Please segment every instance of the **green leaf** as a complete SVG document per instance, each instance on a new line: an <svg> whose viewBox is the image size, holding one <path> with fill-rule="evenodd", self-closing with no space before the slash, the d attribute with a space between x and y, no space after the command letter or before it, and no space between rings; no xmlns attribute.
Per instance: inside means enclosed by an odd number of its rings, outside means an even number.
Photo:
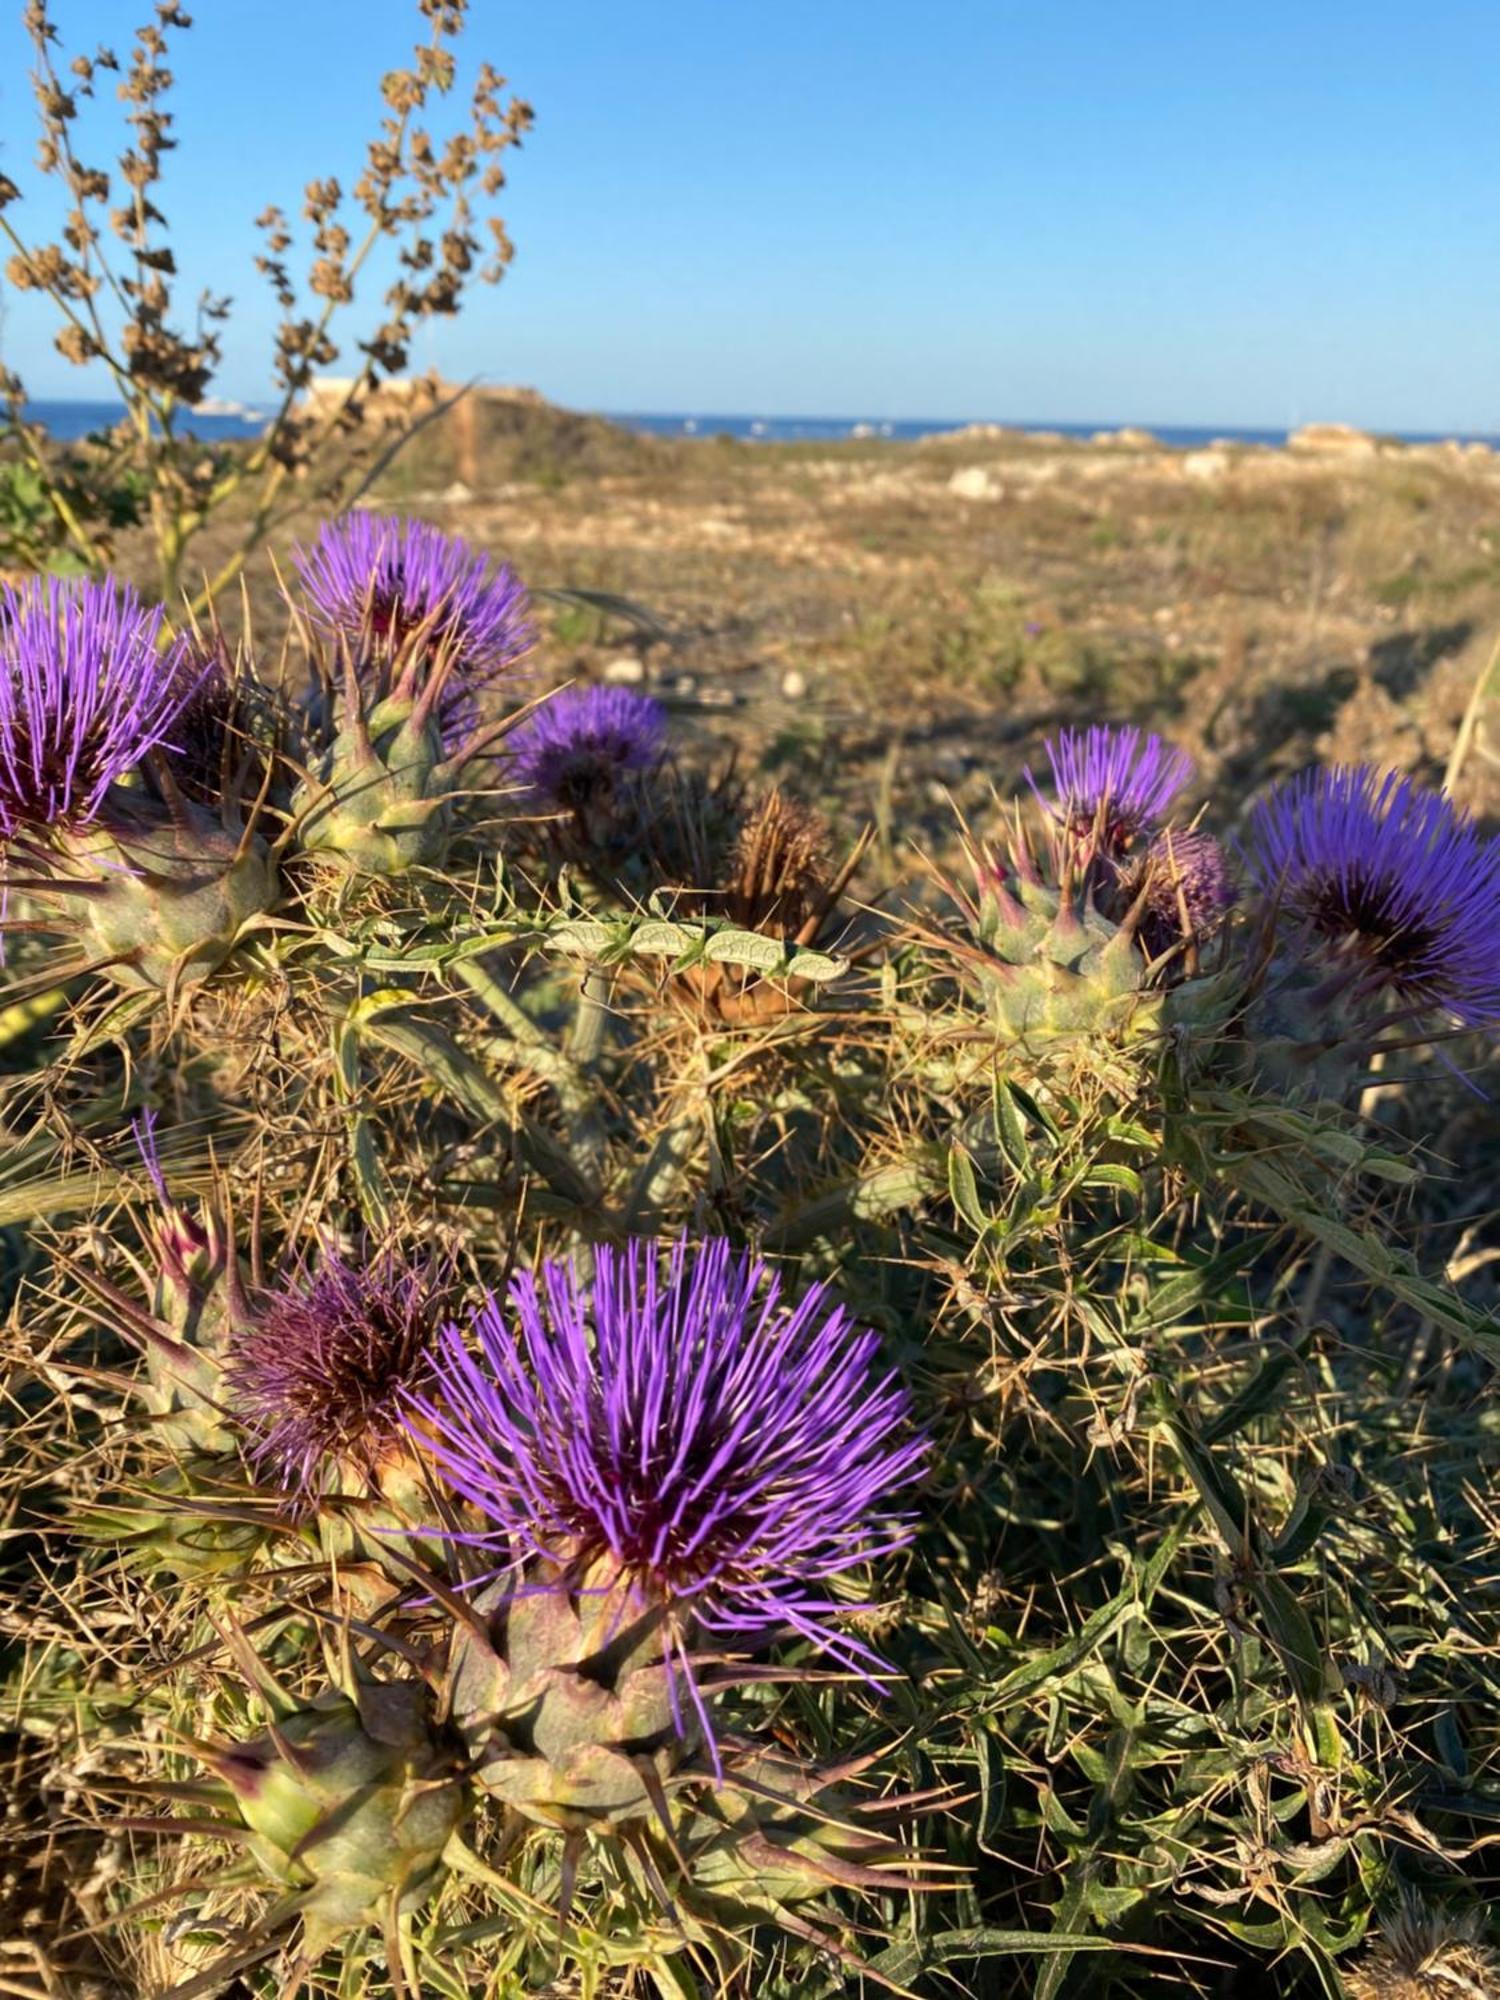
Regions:
<svg viewBox="0 0 1500 2000"><path fill-rule="evenodd" d="M708 938L704 948L704 955L710 962L734 964L766 972L782 970L786 960L786 951L783 941L756 933L736 929L717 932Z"/></svg>
<svg viewBox="0 0 1500 2000"><path fill-rule="evenodd" d="M978 1236L983 1236L988 1226L989 1219L980 1201L972 1160L964 1148L956 1145L949 1148L947 1163L949 1194L955 1208Z"/></svg>
<svg viewBox="0 0 1500 2000"><path fill-rule="evenodd" d="M787 978L803 980L810 984L827 984L841 977L848 969L848 961L828 954L808 949L799 949L793 952L786 968Z"/></svg>
<svg viewBox="0 0 1500 2000"><path fill-rule="evenodd" d="M684 926L663 920L643 922L634 932L631 939L631 949L634 954L644 956L677 957L696 941Z"/></svg>
<svg viewBox="0 0 1500 2000"><path fill-rule="evenodd" d="M960 1959L1008 1956L1052 1956L1059 1953L1120 1951L1121 1947L1114 1941L1085 1933L1035 1932L983 1926L960 1930L945 1931L927 1939L894 1945L870 1961L871 1969L886 1980L906 1982L925 1971Z"/></svg>

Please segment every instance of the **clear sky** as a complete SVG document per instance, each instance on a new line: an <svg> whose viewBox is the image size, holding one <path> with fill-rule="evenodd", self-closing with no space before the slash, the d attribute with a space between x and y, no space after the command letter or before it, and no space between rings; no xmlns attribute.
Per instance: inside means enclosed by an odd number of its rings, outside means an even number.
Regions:
<svg viewBox="0 0 1500 2000"><path fill-rule="evenodd" d="M612 410L1261 424L1332 418L1383 428L1500 431L1500 0L723 0L472 0L468 54L490 56L537 108L537 131L515 163L507 212L518 250L511 276L433 338L418 358L453 377L529 383L563 403ZM273 197L292 210L309 175L353 177L381 75L410 49L416 8L402 0L188 0L198 24L180 45L180 141L164 197L190 284L234 293L241 306L219 391L262 397L270 310L252 270L252 214ZM31 148L19 0L0 0L0 162L16 179ZM37 395L79 394L90 386L55 355L35 309L7 294L2 350ZM143 0L52 0L70 43L125 42Z"/></svg>

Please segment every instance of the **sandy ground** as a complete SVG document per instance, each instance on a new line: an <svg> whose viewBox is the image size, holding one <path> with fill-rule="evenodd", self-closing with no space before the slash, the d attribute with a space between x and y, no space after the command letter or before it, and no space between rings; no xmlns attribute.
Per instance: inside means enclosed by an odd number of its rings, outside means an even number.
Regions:
<svg viewBox="0 0 1500 2000"><path fill-rule="evenodd" d="M1229 447L1183 453L1133 438L1090 445L986 430L916 445L875 442L829 448L641 439L542 408L527 408L524 433L482 431L461 455L429 433L398 462L377 497L381 505L420 512L512 561L533 586L614 593L640 608L640 617L548 602L537 670L549 683L577 676L635 679L672 703L686 741L735 736L763 766L853 815L878 813L891 840L938 836L950 794L969 810L1015 778L1047 727L1068 719L1143 721L1198 754L1203 788L1230 815L1268 778L1321 756L1375 760L1441 780L1461 718L1500 630L1500 458L1479 448L1382 446L1352 434L1309 452ZM1500 814L1500 773L1481 720L1456 790L1486 817Z"/></svg>

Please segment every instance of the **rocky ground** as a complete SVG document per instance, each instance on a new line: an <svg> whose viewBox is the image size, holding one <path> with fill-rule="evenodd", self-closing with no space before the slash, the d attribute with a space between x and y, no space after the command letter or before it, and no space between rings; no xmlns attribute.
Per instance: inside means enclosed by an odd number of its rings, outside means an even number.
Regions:
<svg viewBox="0 0 1500 2000"><path fill-rule="evenodd" d="M511 560L533 585L615 593L639 612L549 603L541 670L553 679L602 676L647 684L681 711L684 734L748 737L760 762L878 822L891 867L895 844L951 824L945 795L972 809L1034 754L1038 731L1063 719L1142 720L1198 753L1204 786L1231 812L1263 781L1321 754L1393 764L1439 781L1500 626L1500 459L1480 446L1392 447L1333 426L1313 427L1288 450L1222 445L1183 453L1129 431L1083 443L983 426L913 445L868 440L835 447L638 438L539 403L495 399L461 433L423 433L387 476L378 502L421 512ZM1459 795L1485 815L1500 814L1500 773L1480 722L1458 780Z"/></svg>

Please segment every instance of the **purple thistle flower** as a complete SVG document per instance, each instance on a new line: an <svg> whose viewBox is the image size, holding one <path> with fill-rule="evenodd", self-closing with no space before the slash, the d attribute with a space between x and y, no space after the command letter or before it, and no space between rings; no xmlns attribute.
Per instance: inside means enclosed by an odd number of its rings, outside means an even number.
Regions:
<svg viewBox="0 0 1500 2000"><path fill-rule="evenodd" d="M1067 728L1045 741L1056 797L1055 816L1078 837L1098 836L1101 853L1119 859L1143 833L1156 830L1194 771L1193 761L1184 750L1166 745L1155 733L1143 737L1138 727L1120 728L1099 725L1083 730Z"/></svg>
<svg viewBox="0 0 1500 2000"><path fill-rule="evenodd" d="M474 1541L502 1546L515 1564L539 1555L579 1573L604 1558L644 1597L668 1608L667 1655L687 1683L710 1742L713 1736L690 1670L688 1647L695 1630L729 1641L759 1640L789 1628L856 1671L880 1671L880 1661L859 1642L830 1628L843 1606L827 1592L832 1580L906 1545L911 1528L887 1509L891 1495L919 1475L927 1447L907 1430L908 1401L892 1374L870 1376L879 1343L815 1284L796 1306L781 1303L778 1276L719 1239L697 1250L634 1240L622 1251L599 1246L591 1289L557 1262L512 1280L509 1315L493 1296L476 1318L477 1355L450 1325L435 1352L432 1396L407 1393L410 1431L489 1525Z"/></svg>
<svg viewBox="0 0 1500 2000"><path fill-rule="evenodd" d="M1214 836L1200 829L1179 830L1168 828L1154 836L1138 872L1126 882L1132 896L1145 889L1146 899L1142 922L1143 943L1153 959L1177 946L1200 942L1212 935L1237 900L1237 888L1222 846Z"/></svg>
<svg viewBox="0 0 1500 2000"><path fill-rule="evenodd" d="M235 1413L250 1432L249 1454L258 1465L272 1468L292 1491L311 1490L320 1466L330 1458L351 1461L367 1475L404 1437L399 1396L423 1375L443 1302L444 1280L430 1270L408 1266L391 1252L366 1265L352 1265L328 1251L315 1274L288 1288L258 1297L247 1326L239 1331L227 1374Z"/></svg>
<svg viewBox="0 0 1500 2000"><path fill-rule="evenodd" d="M1500 853L1442 794L1421 789L1408 778L1362 766L1303 773L1256 803L1250 817L1249 862L1260 885L1286 916L1345 960L1368 991L1385 994L1418 1013L1442 1009L1470 1027L1500 1016Z"/></svg>
<svg viewBox="0 0 1500 2000"><path fill-rule="evenodd" d="M423 521L355 511L324 523L311 550L295 549L292 556L318 623L362 648L376 643L396 654L417 638L450 658L456 702L515 663L533 643L526 590L512 570Z"/></svg>
<svg viewBox="0 0 1500 2000"><path fill-rule="evenodd" d="M666 716L658 702L628 687L609 685L567 687L540 705L507 737L513 776L535 800L558 809L577 812L610 797L622 775L649 768L659 757Z"/></svg>
<svg viewBox="0 0 1500 2000"><path fill-rule="evenodd" d="M144 607L134 589L38 578L21 587L0 586L0 842L27 828L87 825L99 815L109 790L127 776L153 748L166 743L180 714L196 693L196 682L184 665L184 643L161 644L163 610Z"/></svg>

